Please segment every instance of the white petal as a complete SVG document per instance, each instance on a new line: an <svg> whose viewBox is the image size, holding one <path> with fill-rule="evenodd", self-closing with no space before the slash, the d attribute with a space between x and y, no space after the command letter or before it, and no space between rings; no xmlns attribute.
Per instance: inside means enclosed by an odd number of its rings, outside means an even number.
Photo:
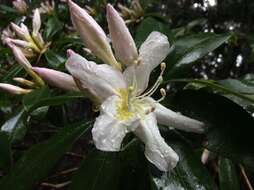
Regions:
<svg viewBox="0 0 254 190"><path fill-rule="evenodd" d="M124 78L122 74L119 70L115 69L109 65L104 64L98 65L94 62L86 60L86 59L79 55L73 52L71 52L69 57L66 63L66 67L71 74L74 78L74 79L78 81L81 86L81 88L89 89L96 96L101 100L103 101L110 96L116 94L118 89L126 89L127 87Z"/></svg>
<svg viewBox="0 0 254 190"><path fill-rule="evenodd" d="M100 150L107 151L118 151L120 150L122 141L126 134L137 127L139 123L139 120L135 118L131 118L130 120L121 121L117 119L116 119L115 115L117 114L117 101L119 101L119 97L117 96L111 96L102 104L101 108L101 112L99 117L97 117L93 128L92 131L93 140L94 140L96 148Z"/></svg>
<svg viewBox="0 0 254 190"><path fill-rule="evenodd" d="M204 123L199 121L185 116L175 112L169 109L158 103L155 103L155 112L158 122L158 123L172 127L189 132L202 133L205 131L205 125Z"/></svg>
<svg viewBox="0 0 254 190"><path fill-rule="evenodd" d="M138 55L138 54L135 43L124 21L117 11L109 4L107 6L107 18L109 29L110 35L115 52L117 58L124 64L128 65L133 64L136 59L137 61Z"/></svg>
<svg viewBox="0 0 254 190"><path fill-rule="evenodd" d="M132 85L136 83L136 85L138 89L138 94L142 93L146 88L147 88L151 71L161 63L166 57L169 52L170 48L170 47L167 36L159 32L152 32L141 46L139 50L139 58L141 59L141 63L138 65L132 65L127 68L124 72L124 75L129 85Z"/></svg>
<svg viewBox="0 0 254 190"><path fill-rule="evenodd" d="M155 116L153 113L149 113L151 114L146 115L145 119L141 120L141 124L134 132L145 144L145 155L148 160L152 163L159 169L162 171L167 171L175 167L179 159L178 155L177 155L171 147L167 145L167 144L160 134Z"/></svg>

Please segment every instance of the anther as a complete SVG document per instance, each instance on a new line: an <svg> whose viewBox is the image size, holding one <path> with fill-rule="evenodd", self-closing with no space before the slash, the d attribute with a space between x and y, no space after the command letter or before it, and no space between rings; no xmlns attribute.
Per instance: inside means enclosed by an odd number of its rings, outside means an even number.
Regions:
<svg viewBox="0 0 254 190"><path fill-rule="evenodd" d="M161 87L160 92L162 96L159 100L158 100L155 102L160 102L164 100L166 96L166 92L164 88L162 88Z"/></svg>
<svg viewBox="0 0 254 190"><path fill-rule="evenodd" d="M166 68L166 63L164 62L163 61L160 65L161 72L164 72Z"/></svg>
<svg viewBox="0 0 254 190"><path fill-rule="evenodd" d="M138 66L139 65L142 63L142 60L139 56L135 61L134 59L134 64Z"/></svg>

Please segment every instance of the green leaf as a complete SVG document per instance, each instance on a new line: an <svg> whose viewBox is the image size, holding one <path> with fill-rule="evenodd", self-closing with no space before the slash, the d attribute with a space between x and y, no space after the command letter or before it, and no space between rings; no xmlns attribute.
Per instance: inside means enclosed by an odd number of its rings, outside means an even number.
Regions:
<svg viewBox="0 0 254 190"><path fill-rule="evenodd" d="M45 57L48 63L48 66L54 69L58 69L63 66L64 62L65 64L66 59L61 56L58 54L57 54L51 50L49 50L45 53Z"/></svg>
<svg viewBox="0 0 254 190"><path fill-rule="evenodd" d="M47 106L55 106L63 104L69 101L71 101L78 98L83 98L84 96L82 94L78 93L68 93L66 94L57 96L45 97L46 96L42 97L39 101L34 102L34 104L27 104L30 112L36 109L37 108Z"/></svg>
<svg viewBox="0 0 254 190"><path fill-rule="evenodd" d="M254 171L254 150L249 148L249 145L252 144L253 134L254 118L245 110L240 106L236 104L230 100L222 96L214 94L211 94L201 90L197 91L193 90L184 90L184 91L177 93L172 100L174 101L170 102L175 106L177 111L179 111L185 115L198 119L201 121L205 122L207 126L209 126L207 133L207 139L208 141L207 148L213 152L215 152L224 157L230 158L236 162L239 162L246 166L248 169Z"/></svg>
<svg viewBox="0 0 254 190"><path fill-rule="evenodd" d="M23 139L24 136L26 132L26 126L24 124L23 118L25 114L25 112L26 111L22 110L16 114L4 123L1 127L1 131L7 133L9 138L11 142L15 142L20 140Z"/></svg>
<svg viewBox="0 0 254 190"><path fill-rule="evenodd" d="M219 178L220 190L240 190L239 176L237 173L236 167L235 167L234 163L230 160L226 158L220 158L218 166L219 170L218 172L219 174Z"/></svg>
<svg viewBox="0 0 254 190"><path fill-rule="evenodd" d="M167 73L166 76L167 79L172 78L176 78L183 76L187 76L184 74L188 73L195 61L196 61L201 58L208 53L212 51L221 45L229 39L231 35L229 34L219 34L208 33L204 34L197 34L181 38L177 40L173 44L172 50L166 60L166 62L168 62L170 68Z"/></svg>
<svg viewBox="0 0 254 190"><path fill-rule="evenodd" d="M4 169L6 171L10 168L12 160L11 153L11 143L9 137L9 135L7 133L0 131L0 156L1 154L0 159L0 169Z"/></svg>
<svg viewBox="0 0 254 190"><path fill-rule="evenodd" d="M55 34L61 30L62 30L63 26L63 24L58 18L56 15L51 16L47 21L46 24L46 30L45 35L47 39L48 39L52 38Z"/></svg>
<svg viewBox="0 0 254 190"><path fill-rule="evenodd" d="M103 152L96 150L89 154L83 162L79 170L73 179L69 190L82 190L80 189L99 190L103 189L106 190L129 190L150 189L149 177L147 168L145 163L143 151L140 150L139 144L135 141L136 142L130 144L124 151L120 152Z"/></svg>
<svg viewBox="0 0 254 190"><path fill-rule="evenodd" d="M82 190L85 188L91 190L101 189L110 190L118 190L119 183L120 177L120 158L118 153L104 152L99 151L95 150L87 156L87 157L82 164L80 169L79 169L78 173L74 178L72 182L72 184L70 188L72 190Z"/></svg>
<svg viewBox="0 0 254 190"><path fill-rule="evenodd" d="M11 172L0 181L0 189L17 190L28 190L32 189L35 185L37 183L45 177L46 177L49 172L63 155L67 151L68 151L74 142L83 134L87 131L90 125L89 123L85 123L77 126L69 126L62 129L59 133L52 137L48 141L33 146L31 149L24 153L23 157L18 161Z"/></svg>
<svg viewBox="0 0 254 190"><path fill-rule="evenodd" d="M10 69L7 74L5 74L1 80L3 82L8 82L12 81L12 79L22 72L23 71L24 71L22 67L23 66L17 65L13 65Z"/></svg>
<svg viewBox="0 0 254 190"><path fill-rule="evenodd" d="M45 86L30 93L25 95L23 98L23 102L24 108L27 112L28 111L36 104L40 103L42 99L44 99L50 97L50 93L49 89Z"/></svg>
<svg viewBox="0 0 254 190"><path fill-rule="evenodd" d="M212 89L215 93L219 93L235 102L243 107L247 105L249 105L254 104L254 97L252 94L252 85L248 84L247 81L244 83L240 81L236 80L230 79L219 81L208 80L196 79L172 79L174 80L169 80L164 82L164 83L173 82L189 82L188 87L187 85L188 89L190 86L193 87L193 83L196 89L198 89L205 87L208 87ZM239 101L239 99L240 99L244 100L243 101ZM197 86L194 84L198 84L200 86ZM238 99L234 98L235 97L240 98Z"/></svg>
<svg viewBox="0 0 254 190"><path fill-rule="evenodd" d="M173 170L168 173L165 173L160 176L152 177L152 181L154 184L154 190L165 190L169 189L176 190L213 190L217 189L213 179L209 173L200 160L200 154L196 152L192 151L192 147L185 145L181 142L172 142L172 140L170 137L168 144L170 144L180 157L180 160L177 165Z"/></svg>

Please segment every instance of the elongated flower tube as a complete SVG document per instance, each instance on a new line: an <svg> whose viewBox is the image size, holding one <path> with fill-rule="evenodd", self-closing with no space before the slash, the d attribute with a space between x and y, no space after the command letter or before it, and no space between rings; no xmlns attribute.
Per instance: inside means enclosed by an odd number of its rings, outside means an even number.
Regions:
<svg viewBox="0 0 254 190"><path fill-rule="evenodd" d="M69 5L72 22L74 26L77 30L80 35L81 38L85 44L93 53L95 55L101 59L108 64L109 64L119 69L121 68L121 66L116 60L114 56L110 46L107 39L106 35L102 29L96 22L86 11L70 0L68 2Z"/></svg>
<svg viewBox="0 0 254 190"><path fill-rule="evenodd" d="M120 151L123 139L127 133L132 132L145 144L145 155L147 159L162 171L167 171L175 167L179 159L178 155L174 151L165 141L159 132L158 123L186 131L200 133L204 132L205 128L204 123L188 117L179 114L161 105L159 102L165 98L166 94L165 90L161 87L160 92L162 96L159 100L155 100L151 97L160 86L163 80L163 74L167 65L162 62L166 57L169 52L170 46L167 37L161 33L155 31L151 33L140 47L138 57L136 54L134 42L127 28L119 18L119 16L112 6L108 5L107 10L108 19L113 46L118 58L122 64L128 67L123 71L119 70L115 67L108 65L108 62L104 60L106 64L97 64L84 58L71 50L68 50L68 59L66 63L66 67L74 79L80 90L88 89L91 93L99 99L101 103L100 110L100 115L97 117L92 130L92 134L95 145L99 150L108 151ZM92 18L87 16L78 5L69 0L69 4L72 16L75 24L79 24L78 28L78 32L83 32L79 35L85 35L84 31L88 31L89 36L94 39L101 39L100 29L92 35L89 32L95 31L98 26ZM161 73L153 86L147 90L150 74L153 69L159 65L161 68ZM102 48L101 41L93 41L93 48ZM126 55L135 55L128 59ZM75 18L77 17L86 17L85 19ZM117 32L123 33L118 36ZM121 42L122 37L124 43ZM78 13L83 15L77 15Z"/></svg>
<svg viewBox="0 0 254 190"><path fill-rule="evenodd" d="M50 69L37 67L33 67L32 69L45 81L49 84L56 87L60 88L64 90L75 91L79 91L79 90L74 80L71 75L66 74L66 73Z"/></svg>
<svg viewBox="0 0 254 190"><path fill-rule="evenodd" d="M12 94L20 95L21 94L26 94L31 92L32 91L28 89L24 89L17 86L5 83L0 83L0 90L2 90Z"/></svg>
<svg viewBox="0 0 254 190"><path fill-rule="evenodd" d="M107 19L109 28L110 36L112 41L116 56L122 63L129 65L133 64L138 58L138 54L135 43L131 35L122 18L118 13L112 6L108 4L107 7ZM127 49L123 52L122 49Z"/></svg>

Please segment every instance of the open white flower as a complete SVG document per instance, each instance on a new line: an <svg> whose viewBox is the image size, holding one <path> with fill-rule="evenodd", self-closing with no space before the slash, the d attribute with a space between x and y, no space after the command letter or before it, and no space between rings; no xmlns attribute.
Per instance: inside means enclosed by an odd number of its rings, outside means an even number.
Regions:
<svg viewBox="0 0 254 190"><path fill-rule="evenodd" d="M167 171L175 167L179 159L178 155L167 144L160 134L157 122L166 125L187 131L200 133L204 131L204 123L187 117L174 112L168 109L159 103L165 96L165 90L161 88L162 99L155 101L151 96L158 88L162 81L162 75L166 67L165 63L161 63L169 52L170 45L166 36L158 32L152 32L141 46L138 51L132 38L123 20L111 5L107 5L107 17L111 39L116 57L113 54L104 32L96 22L81 8L70 0L69 1L70 13L75 27L80 34L86 45L95 55L107 64L97 64L84 58L71 50L67 52L69 57L66 63L66 67L73 77L80 90L87 90L101 101L100 113L95 122L92 131L93 139L97 148L104 151L119 151L121 148L121 144L125 136L129 132L133 132L145 145L145 157L162 171ZM161 64L161 73L152 88L146 91L148 84L151 71ZM123 70L124 66L127 69Z"/></svg>

